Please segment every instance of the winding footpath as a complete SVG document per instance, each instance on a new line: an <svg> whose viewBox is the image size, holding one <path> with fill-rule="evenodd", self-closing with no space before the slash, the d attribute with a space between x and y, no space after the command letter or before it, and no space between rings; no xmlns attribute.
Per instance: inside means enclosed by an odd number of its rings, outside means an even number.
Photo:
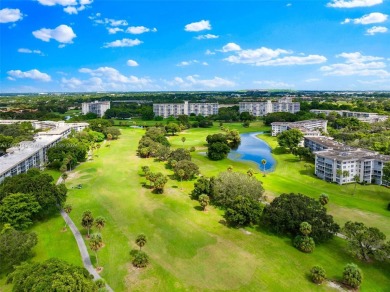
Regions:
<svg viewBox="0 0 390 292"><path fill-rule="evenodd" d="M96 271L93 266L86 246L83 238L80 232L76 226L73 221L66 212L62 209L61 208L60 213L64 220L71 230L74 236L78 246L82 259L83 265L94 278L95 281L101 279L102 279L98 273ZM106 289L111 292L113 292L113 290L106 282ZM63 183L62 182L62 178L60 177L57 182L57 184Z"/></svg>

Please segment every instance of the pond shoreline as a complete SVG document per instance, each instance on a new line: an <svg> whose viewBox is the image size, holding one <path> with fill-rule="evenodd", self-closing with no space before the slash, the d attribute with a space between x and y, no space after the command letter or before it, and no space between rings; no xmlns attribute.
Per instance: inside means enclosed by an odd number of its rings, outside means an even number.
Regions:
<svg viewBox="0 0 390 292"><path fill-rule="evenodd" d="M241 143L237 149L230 152L227 158L234 161L248 162L252 162L256 164L261 171L264 171L264 166L260 163L264 158L266 161L265 168L265 172L272 172L275 170L276 162L272 154L272 149L268 143L257 136L265 133L262 131L260 132L252 132L241 134Z"/></svg>

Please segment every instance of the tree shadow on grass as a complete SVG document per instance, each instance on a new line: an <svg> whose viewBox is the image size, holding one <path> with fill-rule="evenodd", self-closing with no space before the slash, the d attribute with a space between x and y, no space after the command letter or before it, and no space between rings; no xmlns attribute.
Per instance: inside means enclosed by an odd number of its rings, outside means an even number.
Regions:
<svg viewBox="0 0 390 292"><path fill-rule="evenodd" d="M288 158L284 160L287 162L297 163L301 161L301 160L298 159L300 158Z"/></svg>
<svg viewBox="0 0 390 292"><path fill-rule="evenodd" d="M272 150L272 154L277 155L286 154L290 153L289 152L286 148L278 146L279 147L277 147L273 149Z"/></svg>
<svg viewBox="0 0 390 292"><path fill-rule="evenodd" d="M315 177L313 169L309 168L311 169L300 170L299 173L302 175L304 175L315 178Z"/></svg>
<svg viewBox="0 0 390 292"><path fill-rule="evenodd" d="M143 187L141 188L152 189L152 185L151 187L150 185L145 183L146 182L142 182L139 184Z"/></svg>
<svg viewBox="0 0 390 292"><path fill-rule="evenodd" d="M139 252L139 250L137 249L132 249L130 252L130 256L135 257Z"/></svg>
<svg viewBox="0 0 390 292"><path fill-rule="evenodd" d="M194 209L198 211L204 211L203 207L199 206L194 206Z"/></svg>
<svg viewBox="0 0 390 292"><path fill-rule="evenodd" d="M170 174L172 175L167 175L170 180L177 180L177 178L175 174Z"/></svg>

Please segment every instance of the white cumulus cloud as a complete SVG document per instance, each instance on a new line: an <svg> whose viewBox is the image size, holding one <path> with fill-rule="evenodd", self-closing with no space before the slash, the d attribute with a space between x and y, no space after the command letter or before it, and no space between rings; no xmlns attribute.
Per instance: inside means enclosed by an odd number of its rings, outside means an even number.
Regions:
<svg viewBox="0 0 390 292"><path fill-rule="evenodd" d="M0 10L0 23L5 23L16 22L23 19L23 15L19 9L13 9L5 8Z"/></svg>
<svg viewBox="0 0 390 292"><path fill-rule="evenodd" d="M78 4L76 0L38 0L39 3L46 6L56 6L54 5L69 6L76 5Z"/></svg>
<svg viewBox="0 0 390 292"><path fill-rule="evenodd" d="M192 64L199 63L199 61L197 60L190 60L188 61L183 61L177 64L176 66L182 67L184 66L188 66Z"/></svg>
<svg viewBox="0 0 390 292"><path fill-rule="evenodd" d="M242 50L239 45L234 44L237 46L235 51L231 49L235 46L223 46L222 52L234 51L234 54L227 57L228 58L223 59L231 63L240 64L246 64L258 66L277 66L298 65L302 65L317 64L322 63L327 61L326 57L319 55L309 55L307 56L300 54L297 56L290 55L294 52L288 50L280 49L272 49L263 47L256 49L250 49Z"/></svg>
<svg viewBox="0 0 390 292"><path fill-rule="evenodd" d="M131 47L139 45L143 43L143 42L138 39L132 39L124 38L124 39L111 42L105 43L103 47L105 48L116 47Z"/></svg>
<svg viewBox="0 0 390 292"><path fill-rule="evenodd" d="M202 20L198 22L195 22L185 25L185 31L192 32L196 32L206 30L211 30L211 25L209 21L210 20Z"/></svg>
<svg viewBox="0 0 390 292"><path fill-rule="evenodd" d="M366 35L374 35L378 33L385 33L389 30L385 27L381 26L374 26L366 30Z"/></svg>
<svg viewBox="0 0 390 292"><path fill-rule="evenodd" d="M127 62L127 65L131 67L135 67L140 65L134 60L129 59Z"/></svg>
<svg viewBox="0 0 390 292"><path fill-rule="evenodd" d="M342 24L349 23L351 22L355 24L362 24L364 25L376 23L381 23L386 21L388 17L388 15L379 12L375 12L373 13L367 14L359 18L352 19L348 18L343 21Z"/></svg>
<svg viewBox="0 0 390 292"><path fill-rule="evenodd" d="M284 82L268 80L263 80L259 81L254 81L253 83L262 87L262 88L269 89L287 89L295 87L295 85L286 83Z"/></svg>
<svg viewBox="0 0 390 292"><path fill-rule="evenodd" d="M78 14L79 11L81 11L85 10L86 6L87 5L92 4L93 0L38 0L39 3L45 6L56 6L54 5L64 6L64 12L68 13L69 14Z"/></svg>
<svg viewBox="0 0 390 292"><path fill-rule="evenodd" d="M81 73L84 73L90 76L90 77L86 79L74 78L76 77L68 78L61 78L61 85L65 90L76 91L118 91L141 90L149 90L154 88L152 80L146 77L139 77L131 75L127 76L121 73L117 69L110 67L100 67L96 69L82 68L78 71Z"/></svg>
<svg viewBox="0 0 390 292"><path fill-rule="evenodd" d="M241 50L241 47L238 45L234 43L230 43L226 44L226 45L222 47L222 52L239 51Z"/></svg>
<svg viewBox="0 0 390 292"><path fill-rule="evenodd" d="M49 74L43 73L36 69L31 69L33 70L26 71L24 72L20 70L11 70L7 72L9 76L8 79L12 80L26 78L42 81L47 82L51 81L51 78Z"/></svg>
<svg viewBox="0 0 390 292"><path fill-rule="evenodd" d="M219 77L215 77L211 79L201 79L196 75L191 75L184 78L179 77L175 77L172 81L165 81L168 85L176 88L178 87L182 89L195 89L199 90L206 89L223 89L229 87L233 87L237 84L235 82Z"/></svg>
<svg viewBox="0 0 390 292"><path fill-rule="evenodd" d="M210 34L206 34L204 35L200 35L196 37L195 38L199 40L208 39L216 39L220 37L218 35Z"/></svg>
<svg viewBox="0 0 390 292"><path fill-rule="evenodd" d="M128 24L129 23L125 20L110 19L108 18L101 19L99 18L101 15L102 14L98 13L94 16L90 16L89 18L94 21L94 23L103 25L107 25L115 27L118 26L127 26Z"/></svg>
<svg viewBox="0 0 390 292"><path fill-rule="evenodd" d="M33 50L26 48L20 48L17 50L19 53L34 54L45 55L39 50Z"/></svg>
<svg viewBox="0 0 390 292"><path fill-rule="evenodd" d="M339 8L346 8L365 7L369 7L383 3L383 0L333 0L327 4L328 7Z"/></svg>
<svg viewBox="0 0 390 292"><path fill-rule="evenodd" d="M363 55L359 52L355 52L351 53L342 53L336 56L336 57L345 59L344 63L338 63L326 66L322 66L320 69L325 75L336 76L377 76L382 78L385 77L390 76L390 73L386 69L386 64L382 61L380 61L384 59L382 57L368 56Z"/></svg>
<svg viewBox="0 0 390 292"><path fill-rule="evenodd" d="M111 34L116 34L118 32L123 32L124 30L118 27L108 27L107 29L110 35Z"/></svg>
<svg viewBox="0 0 390 292"><path fill-rule="evenodd" d="M214 55L217 53L210 51L212 50L207 49L205 53L205 55Z"/></svg>
<svg viewBox="0 0 390 292"><path fill-rule="evenodd" d="M66 13L71 14L78 14L78 11L76 7L72 6L68 6L63 9Z"/></svg>
<svg viewBox="0 0 390 292"><path fill-rule="evenodd" d="M127 28L126 33L135 34L141 34L152 31L153 32L157 32L157 29L155 28L151 29L144 26L132 26Z"/></svg>
<svg viewBox="0 0 390 292"><path fill-rule="evenodd" d="M77 36L76 35L73 31L72 28L66 25L60 25L54 29L51 29L43 28L32 33L35 37L43 41L48 42L52 39L53 39L60 43L64 44L68 44L73 43L73 39Z"/></svg>

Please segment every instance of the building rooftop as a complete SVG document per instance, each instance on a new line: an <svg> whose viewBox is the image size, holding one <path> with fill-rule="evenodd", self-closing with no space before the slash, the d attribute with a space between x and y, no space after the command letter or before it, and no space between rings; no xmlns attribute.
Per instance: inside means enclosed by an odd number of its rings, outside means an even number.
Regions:
<svg viewBox="0 0 390 292"><path fill-rule="evenodd" d="M390 161L390 156L386 155L381 155L376 152L368 150L356 148L347 148L346 146L346 148L338 150L332 150L318 151L314 153L319 157L323 157L331 159L342 160L340 161L347 160L379 160L385 162Z"/></svg>
<svg viewBox="0 0 390 292"><path fill-rule="evenodd" d="M345 148L345 146L341 143L336 141L331 138L323 136L320 136L316 137L305 137L306 140L309 140L318 144L334 149L334 150L339 149Z"/></svg>
<svg viewBox="0 0 390 292"><path fill-rule="evenodd" d="M27 122L33 123L34 122L38 122L38 120L8 120L0 119L0 124L6 124L6 125L18 123Z"/></svg>
<svg viewBox="0 0 390 292"><path fill-rule="evenodd" d="M37 137L35 141L25 141L21 142L19 147L13 147L8 149L6 154L0 157L0 175L6 172L12 168L19 163L25 160L39 151L39 150L63 137L60 135L53 135L51 136L41 136Z"/></svg>

